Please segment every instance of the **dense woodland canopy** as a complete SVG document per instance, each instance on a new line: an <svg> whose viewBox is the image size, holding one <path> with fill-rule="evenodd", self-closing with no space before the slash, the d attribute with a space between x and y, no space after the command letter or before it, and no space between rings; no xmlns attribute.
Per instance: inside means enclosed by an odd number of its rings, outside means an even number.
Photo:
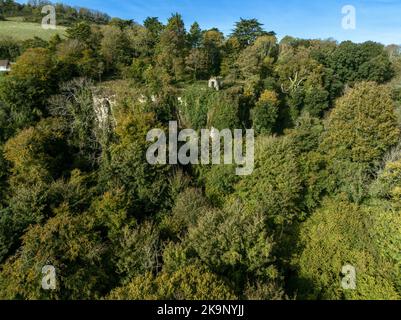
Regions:
<svg viewBox="0 0 401 320"><path fill-rule="evenodd" d="M11 72L0 77L0 299L401 299L401 131L401 55L399 46L384 46L376 42L355 43L285 37L279 42L274 34L256 20L240 20L228 37L217 29L203 30L198 23L186 27L180 14L173 14L165 25L153 16L140 23L108 18L106 23L86 18L71 25L65 38L56 36L49 41L34 39L20 43L10 38L0 40L0 57L15 61ZM167 127L170 120L178 120L183 128L254 128L256 133L255 170L251 176L238 177L232 166L187 166L149 165L146 161L146 134L150 129ZM52 264L57 270L57 290L45 292L40 286L42 266ZM341 267L350 263L357 269L357 290L344 290L341 286ZM206 80L213 76L224 77L223 90L208 89ZM99 117L99 101L105 101L106 116ZM9 1L0 1L3 14Z"/></svg>

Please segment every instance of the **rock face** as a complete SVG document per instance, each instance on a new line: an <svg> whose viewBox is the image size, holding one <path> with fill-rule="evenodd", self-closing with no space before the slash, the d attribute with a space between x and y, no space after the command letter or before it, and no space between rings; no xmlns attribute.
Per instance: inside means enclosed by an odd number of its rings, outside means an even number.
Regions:
<svg viewBox="0 0 401 320"><path fill-rule="evenodd" d="M98 97L94 96L93 99L93 103L94 109L99 127L103 128L107 127L110 122L112 115L113 108L115 104L114 97L105 98L103 97Z"/></svg>
<svg viewBox="0 0 401 320"><path fill-rule="evenodd" d="M11 64L9 60L0 60L0 72L7 72L11 71Z"/></svg>
<svg viewBox="0 0 401 320"><path fill-rule="evenodd" d="M219 77L213 77L209 80L208 87L217 90L215 91L219 91L222 87L223 83L222 84L222 79Z"/></svg>

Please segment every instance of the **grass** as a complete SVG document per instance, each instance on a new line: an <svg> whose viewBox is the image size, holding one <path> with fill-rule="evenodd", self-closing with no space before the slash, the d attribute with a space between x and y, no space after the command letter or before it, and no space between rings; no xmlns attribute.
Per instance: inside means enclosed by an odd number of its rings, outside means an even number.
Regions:
<svg viewBox="0 0 401 320"><path fill-rule="evenodd" d="M11 19L11 18L6 21L0 21L0 37L9 37L13 38L17 40L25 40L33 38L36 36L45 40L49 40L52 36L58 33L62 36L65 34L65 27L59 27L55 30L49 30L43 29L39 23L22 22L21 18L16 17Z"/></svg>

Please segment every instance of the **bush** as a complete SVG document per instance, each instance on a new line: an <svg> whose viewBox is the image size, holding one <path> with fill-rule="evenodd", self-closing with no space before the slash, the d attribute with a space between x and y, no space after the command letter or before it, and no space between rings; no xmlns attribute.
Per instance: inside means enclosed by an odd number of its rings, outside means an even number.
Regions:
<svg viewBox="0 0 401 320"><path fill-rule="evenodd" d="M0 299L81 299L100 298L99 293L103 291L110 280L102 266L102 260L104 249L96 232L90 228L90 221L87 214L75 217L71 214L67 205L63 205L54 211L54 216L43 225L32 226L23 237L23 244L19 252L4 263L0 275ZM56 269L57 290L43 291L40 285L43 276L41 270L44 265L53 265Z"/></svg>
<svg viewBox="0 0 401 320"><path fill-rule="evenodd" d="M211 90L207 90L196 85L194 85L187 88L183 93L182 98L182 102L179 106L179 109L182 114L182 118L184 127L193 129L198 130L206 128L208 117L208 113L214 103L218 98L218 93Z"/></svg>
<svg viewBox="0 0 401 320"><path fill-rule="evenodd" d="M292 222L299 211L298 205L300 204L302 187L302 179L297 158L297 152L291 140L286 137L278 138L261 136L256 141L257 148L255 154L255 169L252 175L244 177L237 185L235 194L239 196L243 201L246 207L256 211L260 211L265 215L270 226L284 225Z"/></svg>
<svg viewBox="0 0 401 320"><path fill-rule="evenodd" d="M322 144L322 151L327 152L330 159L342 159L371 165L377 163L388 149L397 143L400 132L397 125L397 120L390 90L385 86L381 86L371 82L364 82L356 85L337 101L336 106L329 118Z"/></svg>
<svg viewBox="0 0 401 320"><path fill-rule="evenodd" d="M336 106L329 117L319 150L325 159L329 176L327 183L328 191L332 193L341 192L347 192L352 201L360 202L365 197L367 192L366 187L373 174L374 168L378 166L384 154L398 142L400 131L398 127L394 104L392 100L390 90L386 87L370 82L364 82L356 85L337 101Z"/></svg>
<svg viewBox="0 0 401 320"><path fill-rule="evenodd" d="M372 218L376 220L375 216L364 209L341 199L327 199L321 209L317 210L301 228L299 243L299 254L294 262L298 272L298 285L300 298L317 299L399 299L394 280L393 264L388 259L378 259L376 255L377 244L383 236L377 233L373 238ZM341 285L341 270L347 264L354 266L357 272L357 290L344 290ZM392 230L380 230L390 236Z"/></svg>
<svg viewBox="0 0 401 320"><path fill-rule="evenodd" d="M149 273L135 278L126 286L113 290L107 298L115 300L235 300L236 297L226 284L215 275L203 267L196 265L190 265L179 270L171 274L163 272L157 275L156 277Z"/></svg>
<svg viewBox="0 0 401 320"><path fill-rule="evenodd" d="M206 210L208 210L209 206L206 200L203 196L201 190L192 188L189 188L184 191L178 195L174 207L173 207L171 215L166 216L162 224L162 228L168 235L173 236L181 236L186 233L187 229L197 224L198 220Z"/></svg>
<svg viewBox="0 0 401 320"><path fill-rule="evenodd" d="M271 238L267 233L265 227L265 218L261 212L253 211L247 211L238 201L234 200L229 202L224 209L220 210L215 209L207 211L199 220L198 224L190 229L187 238L184 242L189 254L192 252L206 265L213 271L226 276L236 285L236 289L241 292L245 283L249 279L260 279L267 282L277 280L278 276L278 272L274 266L274 258L272 254L273 246L273 242Z"/></svg>
<svg viewBox="0 0 401 320"><path fill-rule="evenodd" d="M274 130L279 114L279 100L277 94L273 91L266 90L262 94L252 112L253 126L256 133L261 134L272 134Z"/></svg>

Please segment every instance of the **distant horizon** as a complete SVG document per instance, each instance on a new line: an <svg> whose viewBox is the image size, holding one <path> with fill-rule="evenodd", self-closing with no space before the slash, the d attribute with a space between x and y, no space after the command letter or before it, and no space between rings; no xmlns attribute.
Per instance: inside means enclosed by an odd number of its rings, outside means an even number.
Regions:
<svg viewBox="0 0 401 320"><path fill-rule="evenodd" d="M205 0L198 3L191 3L187 0L149 0L145 2L137 0L114 0L112 3L98 0L67 0L51 2L60 2L68 5L83 7L104 12L113 17L132 20L142 24L147 16L158 17L164 24L172 13L178 12L183 16L187 31L193 22L197 21L203 29L217 28L227 36L232 32L235 22L242 18L247 19L256 18L263 24L266 31L275 31L279 40L286 36L308 39L332 39L340 42L348 40L359 43L371 40L387 45L394 44L401 45L401 25L399 17L401 10L401 0L358 0L352 1L328 0L324 1L314 0L289 0L285 2L274 0L269 1L257 0L249 0L246 4L238 0L221 0L217 1ZM353 5L356 10L356 30L344 30L341 24L344 16L341 11L345 5ZM16 1L23 3L28 1Z"/></svg>

